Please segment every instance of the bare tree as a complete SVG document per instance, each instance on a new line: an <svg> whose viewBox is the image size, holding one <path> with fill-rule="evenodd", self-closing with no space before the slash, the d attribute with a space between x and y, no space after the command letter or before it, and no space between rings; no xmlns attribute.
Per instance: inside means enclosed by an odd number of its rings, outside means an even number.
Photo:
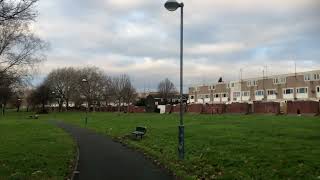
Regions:
<svg viewBox="0 0 320 180"><path fill-rule="evenodd" d="M170 102L174 94L176 94L176 89L173 83L167 78L165 79L159 83L158 88L158 90L160 94L161 98L163 98L166 104L170 98Z"/></svg>
<svg viewBox="0 0 320 180"><path fill-rule="evenodd" d="M111 83L111 91L114 97L115 102L118 106L118 112L120 112L120 108L122 104L123 106L126 102L128 106L129 105L133 98L135 93L135 88L133 87L129 76L125 74L124 74L117 77L113 77Z"/></svg>
<svg viewBox="0 0 320 180"><path fill-rule="evenodd" d="M78 85L79 76L77 71L73 68L69 67L70 68L62 68L54 70L50 72L47 78L47 83L52 91L54 92L56 96L60 98L59 105L59 111L61 111L63 102L66 102L66 108L68 111L69 107L69 103L72 97L73 92L74 92Z"/></svg>
<svg viewBox="0 0 320 180"><path fill-rule="evenodd" d="M22 72L26 72L28 67L29 68L43 60L46 57L42 53L47 46L42 40L31 33L26 25L17 23L9 23L4 26L0 26L0 77L7 72L14 72L17 74L22 74Z"/></svg>
<svg viewBox="0 0 320 180"><path fill-rule="evenodd" d="M0 80L7 74L12 74L16 77L24 78L27 77L34 68L34 65L43 60L44 60L45 56L43 53L47 46L47 44L34 34L31 30L30 26L37 16L37 13L35 9L35 5L38 0L0 0Z"/></svg>
<svg viewBox="0 0 320 180"><path fill-rule="evenodd" d="M11 21L31 21L35 19L37 15L37 13L35 10L35 5L38 0L0 0L0 25L1 25L6 22Z"/></svg>
<svg viewBox="0 0 320 180"><path fill-rule="evenodd" d="M2 111L3 116L5 113L6 106L10 98L12 97L13 93L12 89L9 87L4 86L0 87L0 100Z"/></svg>
<svg viewBox="0 0 320 180"><path fill-rule="evenodd" d="M34 107L40 105L41 105L41 109L40 112L43 113L47 113L45 106L48 104L52 97L51 94L51 90L45 80L42 84L41 84L35 89L31 92L28 98L29 103L33 105Z"/></svg>
<svg viewBox="0 0 320 180"><path fill-rule="evenodd" d="M108 76L105 76L104 81L103 96L104 102L105 100L105 105L108 106L110 102L111 102L115 99L114 98L112 87L112 78Z"/></svg>
<svg viewBox="0 0 320 180"><path fill-rule="evenodd" d="M20 88L23 84L20 78L16 76L15 75L15 74L8 73L4 73L2 77L1 79L0 77L0 103L2 108L3 114L4 114L6 106L8 102L14 95L18 95L19 91Z"/></svg>
<svg viewBox="0 0 320 180"><path fill-rule="evenodd" d="M96 67L88 67L80 70L80 79L78 80L80 93L81 95L85 96L86 99L89 107L91 107L92 104L95 111L96 104L100 104L104 97L105 81L105 75L103 71ZM87 80L84 82L82 82L82 78L83 79Z"/></svg>
<svg viewBox="0 0 320 180"><path fill-rule="evenodd" d="M129 110L129 106L133 101L135 99L136 91L131 82L129 76L124 83L125 83L125 85L122 91L123 101L127 104L128 108L128 112Z"/></svg>

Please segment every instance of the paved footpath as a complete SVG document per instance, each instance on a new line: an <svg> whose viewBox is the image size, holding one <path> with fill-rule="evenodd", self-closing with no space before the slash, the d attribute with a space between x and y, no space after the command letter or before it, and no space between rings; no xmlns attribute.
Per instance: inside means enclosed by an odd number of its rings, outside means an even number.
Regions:
<svg viewBox="0 0 320 180"><path fill-rule="evenodd" d="M59 127L71 134L77 141L80 153L77 170L80 173L75 176L74 180L159 180L174 179L173 177L163 170L156 166L149 160L144 157L142 153L136 152L125 147L119 143L114 142L112 139L89 130L71 125L61 122L53 122Z"/></svg>

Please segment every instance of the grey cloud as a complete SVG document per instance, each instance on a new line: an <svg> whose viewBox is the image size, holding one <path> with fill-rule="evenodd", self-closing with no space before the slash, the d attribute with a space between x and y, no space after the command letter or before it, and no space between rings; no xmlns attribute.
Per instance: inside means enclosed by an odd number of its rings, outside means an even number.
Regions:
<svg viewBox="0 0 320 180"><path fill-rule="evenodd" d="M147 81L154 83L161 78L169 77L178 82L179 32L179 12L167 12L163 6L164 1L122 0L81 0L75 1L69 0L43 1L39 5L40 18L35 27L39 35L51 43L52 49L45 67L49 69L55 66L72 65L96 65L113 74L126 72L135 77L135 81L140 87ZM186 81L190 84L203 81L215 80L219 75L230 79L237 78L238 72L230 71L224 67L233 67L232 69L249 66L256 67L263 62L273 67L272 63L278 62L284 65L293 57L298 61L311 61L313 66L319 65L319 40L320 25L318 18L320 14L320 3L316 0L286 0L280 1L276 0L264 1L247 0L235 1L231 0L219 1L204 0L200 2L193 0L185 0L185 47ZM310 65L301 64L302 69L313 69ZM258 72L254 68L250 68L253 74ZM273 72L278 72L276 67Z"/></svg>

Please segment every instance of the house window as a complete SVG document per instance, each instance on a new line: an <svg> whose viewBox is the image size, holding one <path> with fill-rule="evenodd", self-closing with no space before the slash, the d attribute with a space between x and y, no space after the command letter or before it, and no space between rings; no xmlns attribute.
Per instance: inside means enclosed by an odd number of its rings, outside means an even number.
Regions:
<svg viewBox="0 0 320 180"><path fill-rule="evenodd" d="M279 78L274 78L273 81L274 84L285 84L286 82L286 77L277 77Z"/></svg>
<svg viewBox="0 0 320 180"><path fill-rule="evenodd" d="M320 80L320 74L314 74L314 80Z"/></svg>
<svg viewBox="0 0 320 180"><path fill-rule="evenodd" d="M264 95L264 91L262 90L257 90L256 92L256 96L263 96Z"/></svg>
<svg viewBox="0 0 320 180"><path fill-rule="evenodd" d="M257 81L255 80L251 80L253 81L248 81L247 84L247 86L257 86Z"/></svg>
<svg viewBox="0 0 320 180"><path fill-rule="evenodd" d="M306 74L305 76L304 74L304 80L306 81L310 81L311 79L311 78L310 74Z"/></svg>
<svg viewBox="0 0 320 180"><path fill-rule="evenodd" d="M320 93L320 87L317 87L317 93Z"/></svg>
<svg viewBox="0 0 320 180"><path fill-rule="evenodd" d="M235 97L240 97L240 92L233 92L233 97L234 97L237 98Z"/></svg>
<svg viewBox="0 0 320 180"><path fill-rule="evenodd" d="M205 98L209 98L209 95L205 95Z"/></svg>
<svg viewBox="0 0 320 180"><path fill-rule="evenodd" d="M231 87L234 87L235 86L234 83L231 83Z"/></svg>
<svg viewBox="0 0 320 180"><path fill-rule="evenodd" d="M279 82L278 78L274 78L273 81L274 84L278 84Z"/></svg>
<svg viewBox="0 0 320 180"><path fill-rule="evenodd" d="M276 95L276 90L267 90L267 94L270 95Z"/></svg>
<svg viewBox="0 0 320 180"><path fill-rule="evenodd" d="M243 96L247 97L250 96L250 91L243 91L242 93L242 97Z"/></svg>
<svg viewBox="0 0 320 180"><path fill-rule="evenodd" d="M219 98L219 94L215 94L215 98Z"/></svg>
<svg viewBox="0 0 320 180"><path fill-rule="evenodd" d="M191 96L191 99L194 99L194 96Z"/></svg>
<svg viewBox="0 0 320 180"><path fill-rule="evenodd" d="M209 86L208 89L210 90L214 90L215 88L215 86Z"/></svg>
<svg viewBox="0 0 320 180"><path fill-rule="evenodd" d="M308 89L306 88L297 88L296 91L298 94L306 94L308 91Z"/></svg>
<svg viewBox="0 0 320 180"><path fill-rule="evenodd" d="M224 93L223 92L222 97L226 98L228 96L226 95L228 94Z"/></svg>
<svg viewBox="0 0 320 180"><path fill-rule="evenodd" d="M294 91L293 88L286 88L288 89L284 89L283 94L293 94Z"/></svg>

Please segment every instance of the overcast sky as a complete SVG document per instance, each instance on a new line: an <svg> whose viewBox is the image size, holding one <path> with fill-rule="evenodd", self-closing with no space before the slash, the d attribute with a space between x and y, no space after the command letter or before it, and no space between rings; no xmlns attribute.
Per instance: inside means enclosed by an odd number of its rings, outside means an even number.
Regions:
<svg viewBox="0 0 320 180"><path fill-rule="evenodd" d="M239 80L239 72L242 67L244 78L262 76L263 67L268 65L268 74L286 73L294 72L294 65L296 61L298 71L320 69L320 0L200 0L185 0L185 56L184 63L186 87L195 84L216 82L221 75L225 80ZM126 73L130 75L135 85L139 90L148 89L155 89L160 80L167 77L179 86L179 11L169 12L164 7L165 0L41 0L38 4L39 17L33 29L44 39L49 42L51 47L48 53L47 61L42 64L36 79L43 77L51 70L58 67L73 66L79 67L88 66L96 66L102 68L107 74L112 75Z"/></svg>

